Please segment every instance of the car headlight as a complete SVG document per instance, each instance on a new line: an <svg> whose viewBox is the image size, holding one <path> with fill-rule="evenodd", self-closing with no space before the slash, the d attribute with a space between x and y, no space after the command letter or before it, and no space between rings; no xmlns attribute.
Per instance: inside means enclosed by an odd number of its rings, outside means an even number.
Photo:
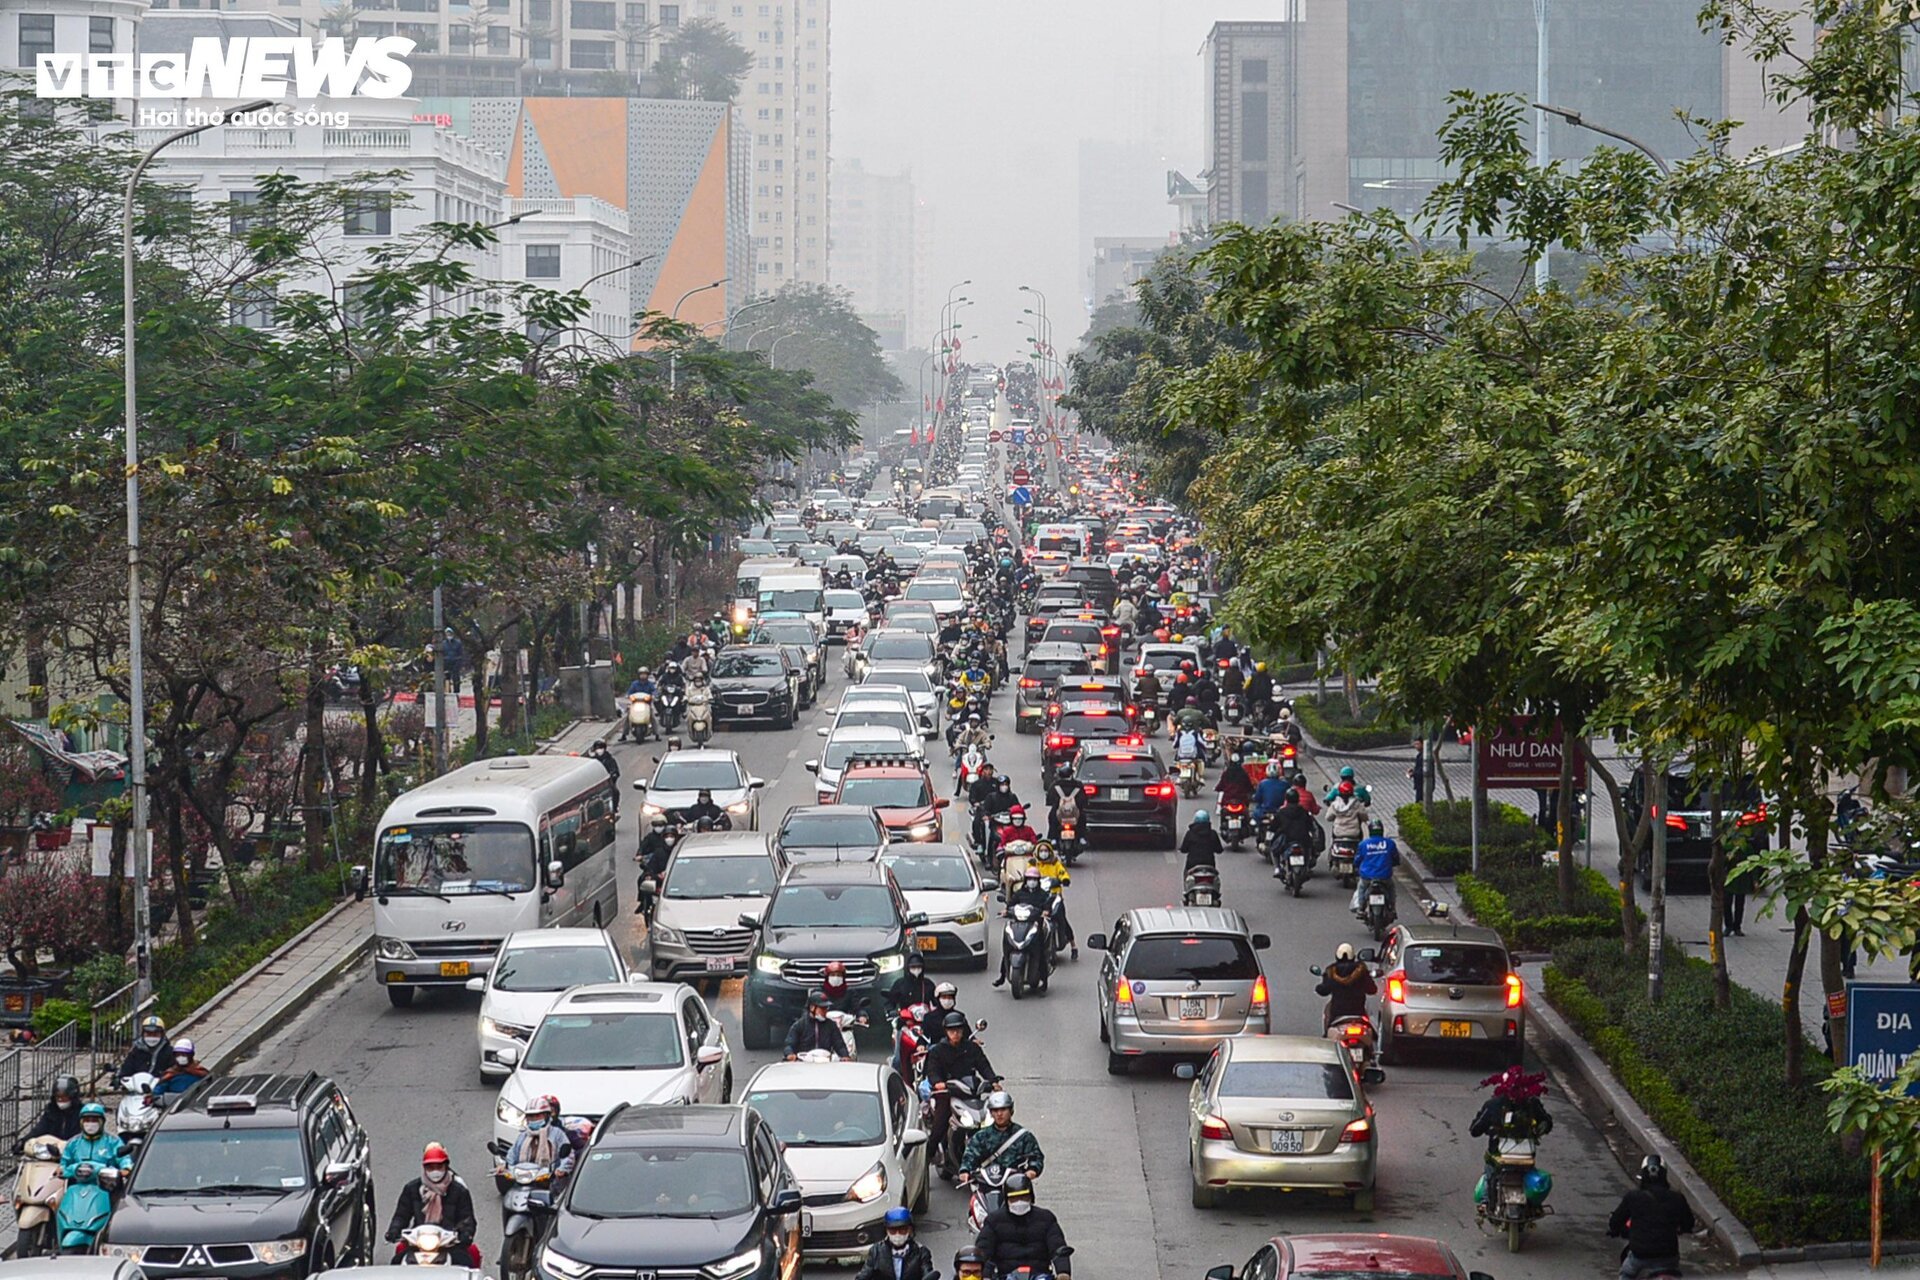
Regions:
<svg viewBox="0 0 1920 1280"><path fill-rule="evenodd" d="M526 1112L510 1103L502 1096L496 1102L496 1118L504 1124L518 1128L524 1121Z"/></svg>
<svg viewBox="0 0 1920 1280"><path fill-rule="evenodd" d="M880 975L899 971L904 967L905 957L897 953L879 956L875 958L876 970Z"/></svg>
<svg viewBox="0 0 1920 1280"><path fill-rule="evenodd" d="M381 937L376 940L376 954L382 960L409 961L416 959L416 954L409 944L401 938Z"/></svg>
<svg viewBox="0 0 1920 1280"><path fill-rule="evenodd" d="M98 1252L103 1256L128 1259L138 1263L142 1260L144 1253L149 1246L123 1244L103 1243L98 1246Z"/></svg>
<svg viewBox="0 0 1920 1280"><path fill-rule="evenodd" d="M925 838L934 834L937 828L934 823L929 822L914 825L908 830L911 836L917 838Z"/></svg>
<svg viewBox="0 0 1920 1280"><path fill-rule="evenodd" d="M747 802L744 801L726 806L726 811L731 814L738 815L746 815L749 811L749 806Z"/></svg>
<svg viewBox="0 0 1920 1280"><path fill-rule="evenodd" d="M986 912L984 904L972 910L952 918L952 923L958 925L972 925L984 923L986 916Z"/></svg>
<svg viewBox="0 0 1920 1280"><path fill-rule="evenodd" d="M584 1276L592 1269L591 1265L558 1252L553 1246L549 1245L542 1248L539 1260L542 1268L570 1280Z"/></svg>
<svg viewBox="0 0 1920 1280"><path fill-rule="evenodd" d="M765 954L755 956L755 968L762 973L778 974L782 972L784 963L779 957Z"/></svg>
<svg viewBox="0 0 1920 1280"><path fill-rule="evenodd" d="M306 1253L307 1243L306 1239L294 1238L251 1243L248 1247L252 1249L257 1260L262 1263L273 1264L288 1262L301 1257Z"/></svg>
<svg viewBox="0 0 1920 1280"><path fill-rule="evenodd" d="M701 1268L703 1274L715 1280L740 1280L758 1268L761 1262L761 1252L757 1246L723 1260L713 1263Z"/></svg>
<svg viewBox="0 0 1920 1280"><path fill-rule="evenodd" d="M502 1037L518 1040L526 1040L530 1034L530 1028L498 1021L491 1018L483 1017L479 1020L482 1034Z"/></svg>
<svg viewBox="0 0 1920 1280"><path fill-rule="evenodd" d="M656 924L652 930L654 942L673 946L684 945L684 936L680 931L670 926Z"/></svg>
<svg viewBox="0 0 1920 1280"><path fill-rule="evenodd" d="M885 1193L887 1185L886 1171L881 1163L877 1163L853 1183L849 1191L849 1199L861 1203L869 1203L877 1199Z"/></svg>
<svg viewBox="0 0 1920 1280"><path fill-rule="evenodd" d="M649 803L643 805L641 810L644 815L651 816L663 815L665 811L664 806Z"/></svg>

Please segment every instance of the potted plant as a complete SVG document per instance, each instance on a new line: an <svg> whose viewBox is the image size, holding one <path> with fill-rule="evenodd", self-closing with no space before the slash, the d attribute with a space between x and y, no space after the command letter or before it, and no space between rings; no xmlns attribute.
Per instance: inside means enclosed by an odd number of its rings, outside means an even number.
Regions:
<svg viewBox="0 0 1920 1280"><path fill-rule="evenodd" d="M72 841L74 823L78 815L78 809L70 807L46 818L45 825L36 824L34 835L36 848L43 851L60 850Z"/></svg>
<svg viewBox="0 0 1920 1280"><path fill-rule="evenodd" d="M39 753L21 742L0 743L0 854L11 854L17 857L25 852L34 815L55 809L60 803L60 794L43 769Z"/></svg>

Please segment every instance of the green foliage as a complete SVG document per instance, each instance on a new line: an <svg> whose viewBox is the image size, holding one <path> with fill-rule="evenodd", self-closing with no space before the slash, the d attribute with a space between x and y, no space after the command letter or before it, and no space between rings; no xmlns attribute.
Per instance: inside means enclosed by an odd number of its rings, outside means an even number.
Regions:
<svg viewBox="0 0 1920 1280"><path fill-rule="evenodd" d="M132 966L123 955L102 952L74 967L69 979L69 988L89 1006L124 987L133 980Z"/></svg>
<svg viewBox="0 0 1920 1280"><path fill-rule="evenodd" d="M154 949L156 1013L170 1025L200 1006L334 906L342 890L338 874L331 871L309 873L289 868L272 868L250 877L245 881L246 899L244 906L230 901L216 904L206 916L203 941L191 948L175 940Z"/></svg>
<svg viewBox="0 0 1920 1280"><path fill-rule="evenodd" d="M696 17L683 22L663 44L654 72L659 96L731 103L737 98L741 83L754 66L754 55L721 22Z"/></svg>
<svg viewBox="0 0 1920 1280"><path fill-rule="evenodd" d="M768 305L756 307L742 323L749 331L746 341L751 348L762 353L773 352L779 372L802 369L811 375L813 383L843 413L857 414L873 404L898 400L906 389L881 355L877 334L857 315L845 290L826 285L794 281L773 294Z"/></svg>
<svg viewBox="0 0 1920 1280"><path fill-rule="evenodd" d="M1842 1067L1820 1085L1827 1094L1827 1121L1833 1133L1857 1135L1870 1150L1877 1150L1882 1158L1881 1177L1894 1188L1920 1181L1920 1103L1910 1093L1920 1081L1920 1054L1909 1058L1883 1087L1867 1077L1860 1067Z"/></svg>
<svg viewBox="0 0 1920 1280"><path fill-rule="evenodd" d="M1828 1132L1826 1103L1817 1085L1831 1070L1822 1058L1808 1066L1814 1085L1796 1088L1783 1084L1778 1058L1783 1019L1779 1005L1736 987L1729 1010L1714 1009L1712 966L1670 950L1666 972L1667 999L1657 1007L1646 1002L1644 956L1626 957L1615 940L1597 939L1565 943L1546 972L1547 995L1764 1246L1865 1238L1866 1230L1866 1162ZM1920 1229L1920 1208L1909 1198L1889 1198L1888 1233L1906 1235Z"/></svg>
<svg viewBox="0 0 1920 1280"><path fill-rule="evenodd" d="M1399 836L1416 852L1434 875L1448 876L1470 871L1472 864L1471 813L1467 800L1434 802L1431 817L1420 804L1405 805L1396 810L1395 819ZM1493 868L1538 866L1540 857L1551 845L1551 836L1515 807L1496 802L1487 804L1487 821L1481 832L1481 860L1483 873Z"/></svg>
<svg viewBox="0 0 1920 1280"><path fill-rule="evenodd" d="M1560 911L1556 871L1546 866L1515 866L1489 868L1478 877L1466 872L1456 878L1456 888L1469 913L1480 924L1497 930L1510 948L1529 951L1549 950L1573 938L1605 938L1618 935L1620 925L1618 892L1603 874L1586 867L1577 869L1575 907L1571 913Z"/></svg>
<svg viewBox="0 0 1920 1280"><path fill-rule="evenodd" d="M57 998L49 998L32 1013L31 1028L36 1038L45 1038L70 1023L75 1023L77 1039L80 1044L86 1044L90 1036L90 1009L88 1004L80 1000Z"/></svg>
<svg viewBox="0 0 1920 1280"><path fill-rule="evenodd" d="M1355 720L1343 694L1330 693L1323 699L1314 695L1296 698L1293 706L1301 724L1317 743L1336 750L1362 750L1407 744L1410 732L1392 716L1382 717L1380 702L1370 694L1363 693L1361 699L1361 716Z"/></svg>

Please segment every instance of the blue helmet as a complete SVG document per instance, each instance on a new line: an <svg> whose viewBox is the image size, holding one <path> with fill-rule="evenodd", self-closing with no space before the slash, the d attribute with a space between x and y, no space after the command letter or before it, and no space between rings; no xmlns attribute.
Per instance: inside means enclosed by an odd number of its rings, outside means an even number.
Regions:
<svg viewBox="0 0 1920 1280"><path fill-rule="evenodd" d="M896 1206L888 1210L885 1216L885 1224L888 1228L899 1227L912 1227L912 1217L910 1211L904 1206Z"/></svg>
<svg viewBox="0 0 1920 1280"><path fill-rule="evenodd" d="M1205 825L1210 824L1211 818L1209 811L1200 808L1194 815L1193 821L1197 824Z"/></svg>

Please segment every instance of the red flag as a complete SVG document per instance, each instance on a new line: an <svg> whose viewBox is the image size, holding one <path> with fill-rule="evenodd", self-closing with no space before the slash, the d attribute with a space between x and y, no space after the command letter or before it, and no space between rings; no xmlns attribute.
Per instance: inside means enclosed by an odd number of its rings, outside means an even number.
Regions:
<svg viewBox="0 0 1920 1280"><path fill-rule="evenodd" d="M936 403L935 410L937 413L944 414L944 397L940 397Z"/></svg>

